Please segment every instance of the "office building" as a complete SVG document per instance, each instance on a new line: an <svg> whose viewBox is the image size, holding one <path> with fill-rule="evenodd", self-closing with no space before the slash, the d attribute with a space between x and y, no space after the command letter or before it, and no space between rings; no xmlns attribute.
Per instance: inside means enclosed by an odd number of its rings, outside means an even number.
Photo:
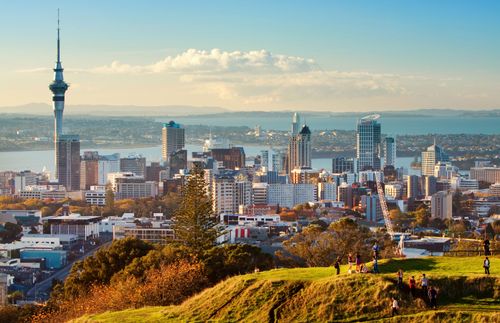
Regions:
<svg viewBox="0 0 500 323"><path fill-rule="evenodd" d="M91 186L98 185L99 181L99 156L97 151L85 151L81 157L80 172L80 189L85 190L89 190Z"/></svg>
<svg viewBox="0 0 500 323"><path fill-rule="evenodd" d="M80 141L78 135L61 135L58 136L57 143L57 152L56 150L58 183L65 186L68 191L76 191L80 189Z"/></svg>
<svg viewBox="0 0 500 323"><path fill-rule="evenodd" d="M437 180L435 176L424 176L424 195L427 196L431 196L437 192Z"/></svg>
<svg viewBox="0 0 500 323"><path fill-rule="evenodd" d="M410 175L408 176L407 177L407 198L410 199L415 199L419 197L420 191L419 189L420 185L420 177L416 175Z"/></svg>
<svg viewBox="0 0 500 323"><path fill-rule="evenodd" d="M376 222L383 217L382 210L380 205L380 201L378 195L374 194L370 195L362 195L361 198L361 205L365 210L365 219L368 221L372 222Z"/></svg>
<svg viewBox="0 0 500 323"><path fill-rule="evenodd" d="M188 165L187 150L183 149L181 149L172 153L168 162L169 170L169 177L174 177L176 173L177 174L182 170L186 170L188 167Z"/></svg>
<svg viewBox="0 0 500 323"><path fill-rule="evenodd" d="M496 183L500 183L500 168L496 167L472 167L470 170L470 178L473 179L484 182L492 184Z"/></svg>
<svg viewBox="0 0 500 323"><path fill-rule="evenodd" d="M65 216L51 216L46 218L46 220L50 226L50 233L53 235L72 234L76 235L78 239L85 240L92 238L99 238L99 223L101 218L97 216L82 216L79 214L70 214Z"/></svg>
<svg viewBox="0 0 500 323"><path fill-rule="evenodd" d="M294 194L293 193L294 201L294 205L303 204L308 202L312 202L316 201L317 193L317 185L315 184L293 184Z"/></svg>
<svg viewBox="0 0 500 323"><path fill-rule="evenodd" d="M303 125L299 133L290 137L288 151L288 162L289 172L297 168L307 167L311 168L311 131L307 125Z"/></svg>
<svg viewBox="0 0 500 323"><path fill-rule="evenodd" d="M222 163L222 166L227 169L241 169L245 167L245 162L246 156L243 147L233 147L229 148L216 148L211 150L210 153L211 157L220 163Z"/></svg>
<svg viewBox="0 0 500 323"><path fill-rule="evenodd" d="M319 172L316 170L314 170L309 167L299 167L301 168L296 168L291 171L291 182L294 184L307 184L314 183L314 184L318 183L319 179Z"/></svg>
<svg viewBox="0 0 500 323"><path fill-rule="evenodd" d="M265 167L266 170L269 169L269 150L262 150L261 153L261 167Z"/></svg>
<svg viewBox="0 0 500 323"><path fill-rule="evenodd" d="M448 155L447 155L442 148L434 143L434 144L428 147L426 151L422 152L421 165L421 174L424 176L435 176L435 165L439 162L445 162L449 161Z"/></svg>
<svg viewBox="0 0 500 323"><path fill-rule="evenodd" d="M139 176L145 178L146 176L146 158L141 156L142 155L137 155L135 156L130 156L125 158L121 158L120 161L120 172L129 172L133 173L137 176Z"/></svg>
<svg viewBox="0 0 500 323"><path fill-rule="evenodd" d="M142 176L138 176L131 172L122 172L118 173L112 173L108 174L108 180L115 194L115 199L133 199L150 197L154 197L158 195L158 182L152 181L145 181Z"/></svg>
<svg viewBox="0 0 500 323"><path fill-rule="evenodd" d="M272 205L278 205L281 207L293 208L294 204L294 184L268 184L267 187L267 204Z"/></svg>
<svg viewBox="0 0 500 323"><path fill-rule="evenodd" d="M396 162L396 142L394 137L386 137L384 141L384 167L389 166L395 166Z"/></svg>
<svg viewBox="0 0 500 323"><path fill-rule="evenodd" d="M272 155L272 168L271 170L276 172L279 173L284 171L285 169L285 163L286 155L284 152L280 151L274 151Z"/></svg>
<svg viewBox="0 0 500 323"><path fill-rule="evenodd" d="M357 127L357 139L356 137L357 147L356 155L357 161L357 170L360 171L369 169L376 170L380 170L381 168L380 158L381 152L381 124L377 121L379 117L378 115L370 115L372 116L367 116L358 120Z"/></svg>
<svg viewBox="0 0 500 323"><path fill-rule="evenodd" d="M398 200L402 198L403 192L403 186L399 183L387 183L389 184L385 184L384 192L387 199L394 200Z"/></svg>
<svg viewBox="0 0 500 323"><path fill-rule="evenodd" d="M236 185L234 177L230 176L214 176L212 182L212 186L211 190L212 194L212 200L214 213L218 215L225 213L230 214L237 213L236 196Z"/></svg>
<svg viewBox="0 0 500 323"><path fill-rule="evenodd" d="M179 124L172 121L163 124L162 133L162 159L166 162L170 161L170 156L176 151L184 149L185 143L185 129Z"/></svg>
<svg viewBox="0 0 500 323"><path fill-rule="evenodd" d="M339 173L337 174L346 173L350 173L355 171L354 166L354 161L352 158L340 157L336 157L332 159L332 173Z"/></svg>
<svg viewBox="0 0 500 323"><path fill-rule="evenodd" d="M336 183L328 182L320 182L319 181L317 191L318 189L318 200L322 200L335 201L337 200L337 185Z"/></svg>
<svg viewBox="0 0 500 323"><path fill-rule="evenodd" d="M267 205L268 203L268 190L269 184L265 183L253 183L252 186L252 201L254 205Z"/></svg>
<svg viewBox="0 0 500 323"><path fill-rule="evenodd" d="M342 202L343 202L346 207L352 208L353 206L353 191L352 186L344 182L340 185L338 186L337 193L337 201Z"/></svg>
<svg viewBox="0 0 500 323"><path fill-rule="evenodd" d="M15 174L14 179L14 191L16 194L25 189L26 186L30 186L37 185L38 181L38 175L28 170L25 170Z"/></svg>
<svg viewBox="0 0 500 323"><path fill-rule="evenodd" d="M237 176L235 183L235 203L237 210L241 206L247 206L252 204L252 183L245 178L238 178Z"/></svg>
<svg viewBox="0 0 500 323"><path fill-rule="evenodd" d="M99 155L98 166L98 185L106 185L108 181L108 173L115 173L120 172L120 154L117 153L112 155Z"/></svg>
<svg viewBox="0 0 500 323"><path fill-rule="evenodd" d="M431 218L439 218L443 220L452 218L452 193L448 191L440 191L431 196Z"/></svg>

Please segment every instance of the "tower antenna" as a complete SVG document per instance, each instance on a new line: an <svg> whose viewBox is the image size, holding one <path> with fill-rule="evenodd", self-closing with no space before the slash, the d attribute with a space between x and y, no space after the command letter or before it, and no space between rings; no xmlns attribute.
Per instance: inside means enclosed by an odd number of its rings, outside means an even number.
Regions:
<svg viewBox="0 0 500 323"><path fill-rule="evenodd" d="M57 14L57 62L60 62L60 11L58 7Z"/></svg>

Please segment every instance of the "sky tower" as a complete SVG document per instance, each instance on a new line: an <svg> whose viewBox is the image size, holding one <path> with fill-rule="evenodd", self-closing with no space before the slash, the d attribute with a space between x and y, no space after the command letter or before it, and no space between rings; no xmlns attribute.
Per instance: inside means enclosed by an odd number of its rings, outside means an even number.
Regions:
<svg viewBox="0 0 500 323"><path fill-rule="evenodd" d="M53 82L49 86L49 88L53 94L53 107L55 120L54 137L56 160L56 172L55 177L58 178L57 169L57 160L58 152L57 154L58 147L57 142L60 135L62 135L62 126L64 106L65 93L68 88L68 84L64 82L63 73L63 69L62 64L60 58L60 38L59 15L59 9L58 12L58 17L57 40L57 61L55 65L54 72L54 78Z"/></svg>

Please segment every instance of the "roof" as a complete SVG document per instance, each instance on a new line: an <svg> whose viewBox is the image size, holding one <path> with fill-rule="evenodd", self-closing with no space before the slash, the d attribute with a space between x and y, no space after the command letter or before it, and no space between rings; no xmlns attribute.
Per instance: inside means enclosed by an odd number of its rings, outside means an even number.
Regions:
<svg viewBox="0 0 500 323"><path fill-rule="evenodd" d="M310 135L311 133L311 132L308 126L307 125L303 125L302 130L301 128L300 134L305 135Z"/></svg>

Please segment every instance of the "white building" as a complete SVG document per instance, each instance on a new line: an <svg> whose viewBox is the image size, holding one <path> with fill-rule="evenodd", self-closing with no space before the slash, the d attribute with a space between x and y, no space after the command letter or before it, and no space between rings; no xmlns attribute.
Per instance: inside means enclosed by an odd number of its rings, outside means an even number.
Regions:
<svg viewBox="0 0 500 323"><path fill-rule="evenodd" d="M402 198L403 192L403 185L399 183L389 183L385 185L385 192L384 192L387 199L393 200L397 200Z"/></svg>
<svg viewBox="0 0 500 323"><path fill-rule="evenodd" d="M33 185L31 186L25 186L23 190L19 191L19 196L23 198L32 199L45 199L62 200L68 197L68 193L63 185Z"/></svg>
<svg viewBox="0 0 500 323"><path fill-rule="evenodd" d="M116 173L120 171L120 154L114 154L112 155L99 156L98 165L98 185L106 185L108 181L108 173Z"/></svg>
<svg viewBox="0 0 500 323"><path fill-rule="evenodd" d="M130 172L120 172L116 173L112 173L108 174L108 179L115 194L115 199L134 199L139 198L154 197L158 195L159 188L158 187L158 183L153 181L145 181L142 176L137 176Z"/></svg>
<svg viewBox="0 0 500 323"><path fill-rule="evenodd" d="M326 200L335 201L337 198L337 184L335 183L323 182L319 182L317 192L318 190L318 200Z"/></svg>
<svg viewBox="0 0 500 323"><path fill-rule="evenodd" d="M265 183L253 183L252 186L253 204L256 205L263 205L268 204L268 188L269 184Z"/></svg>
<svg viewBox="0 0 500 323"><path fill-rule="evenodd" d="M84 197L87 204L93 205L102 206L106 205L106 192L105 187L101 186L91 186L90 190L84 192Z"/></svg>
<svg viewBox="0 0 500 323"><path fill-rule="evenodd" d="M500 183L494 183L496 184L492 184L489 188L490 194L494 195L495 196L500 196Z"/></svg>
<svg viewBox="0 0 500 323"><path fill-rule="evenodd" d="M449 219L453 218L452 217L452 192L448 191L441 191L432 195L431 200L431 218Z"/></svg>
<svg viewBox="0 0 500 323"><path fill-rule="evenodd" d="M237 213L236 196L236 188L235 179L231 176L215 176L212 181L212 189L211 187L213 208L214 212L218 215L222 213Z"/></svg>
<svg viewBox="0 0 500 323"><path fill-rule="evenodd" d="M459 190L463 191L472 190L478 190L479 188L479 184L477 179L470 179L459 177L452 177L450 181L450 185L452 190Z"/></svg>
<svg viewBox="0 0 500 323"><path fill-rule="evenodd" d="M294 199L294 205L302 204L308 202L312 202L316 201L315 196L317 196L316 191L317 188L315 184L295 184L293 185L294 189L294 193L293 197Z"/></svg>
<svg viewBox="0 0 500 323"><path fill-rule="evenodd" d="M269 184L267 191L267 204L272 205L280 205L280 207L284 207L291 208L294 206L294 184Z"/></svg>

